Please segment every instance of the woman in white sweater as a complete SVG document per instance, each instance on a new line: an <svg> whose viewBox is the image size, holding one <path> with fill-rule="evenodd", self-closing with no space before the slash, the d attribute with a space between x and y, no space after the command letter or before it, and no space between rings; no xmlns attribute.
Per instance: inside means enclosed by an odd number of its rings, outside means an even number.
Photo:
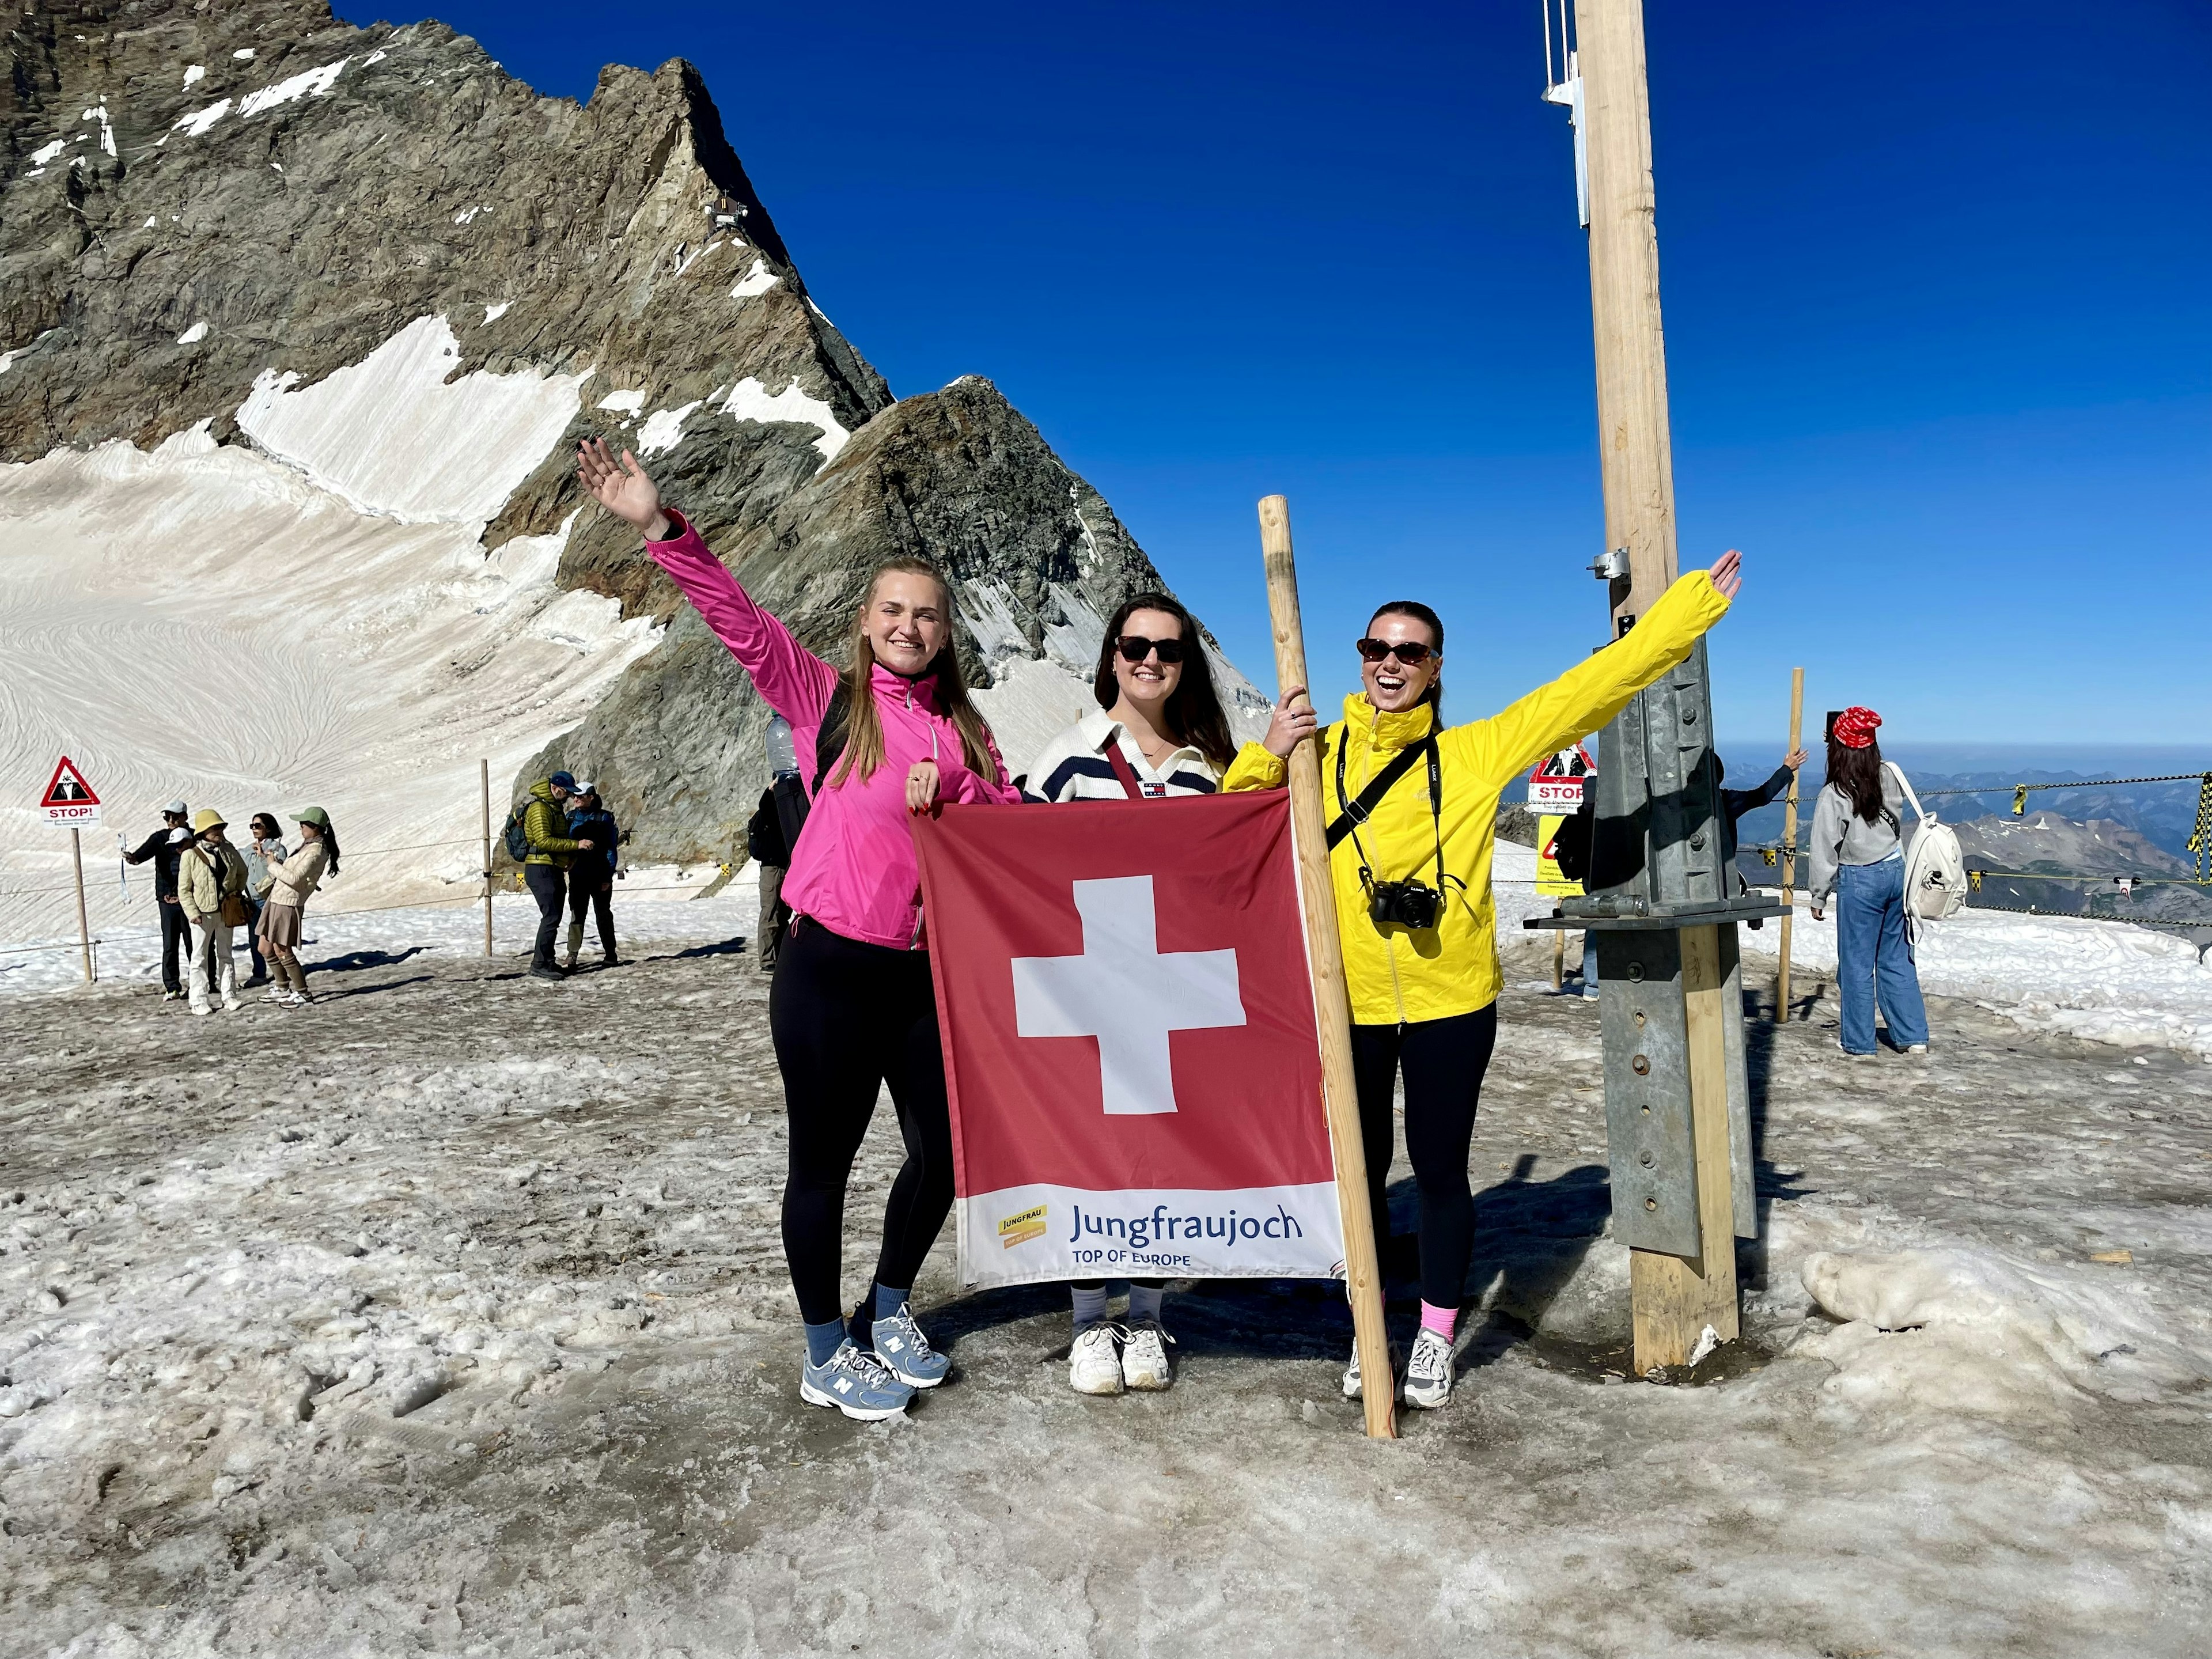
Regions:
<svg viewBox="0 0 2212 1659"><path fill-rule="evenodd" d="M1874 732L1882 722L1874 710L1856 705L1835 716L1829 726L1827 779L1817 799L1810 836L1810 897L1814 919L1821 919L1832 897L1837 907L1838 983L1843 1050L1857 1057L1877 1054L1875 1015L1878 1000L1893 1045L1911 1054L1925 1054L1929 1036L1904 902L1905 849L1899 816L1905 797L1901 774L1882 760Z"/></svg>

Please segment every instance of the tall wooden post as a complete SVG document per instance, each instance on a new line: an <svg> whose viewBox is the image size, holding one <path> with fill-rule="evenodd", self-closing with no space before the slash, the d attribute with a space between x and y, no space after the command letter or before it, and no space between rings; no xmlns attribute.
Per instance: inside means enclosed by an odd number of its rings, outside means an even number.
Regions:
<svg viewBox="0 0 2212 1659"><path fill-rule="evenodd" d="M491 834L490 799L489 783L489 760L480 760L480 793L483 846L484 955L488 959L494 955L493 870Z"/></svg>
<svg viewBox="0 0 2212 1659"><path fill-rule="evenodd" d="M1784 913L1779 920L1779 964L1777 984L1776 1023L1787 1023L1790 1018L1790 981L1795 857L1800 799L1800 774L1793 772L1786 799L1781 885ZM1804 672L1802 666L1793 669L1789 730L1789 753L1795 753L1801 744Z"/></svg>
<svg viewBox="0 0 2212 1659"><path fill-rule="evenodd" d="M1677 548L1642 0L1576 0L1577 64L1583 82L1583 131L1588 153L1589 237L1601 460L1607 546L1627 553L1627 572L1611 582L1614 635L1626 632L1677 575ZM1695 1258L1632 1250L1631 1275L1637 1369L1685 1364L1708 1324L1724 1340L1739 1334L1728 1127L1728 1075L1723 993L1726 973L1716 926L1682 928L1680 935L1698 1195L1703 1248Z"/></svg>
<svg viewBox="0 0 2212 1659"><path fill-rule="evenodd" d="M1395 1437L1395 1377L1389 1360L1380 1268L1369 1207L1365 1162L1352 1060L1348 999L1329 871L1316 746L1302 743L1287 761L1293 829L1325 1089L1325 1107L1331 1138L1346 1255L1346 1273L1360 1365L1366 1433L1371 1437ZM1279 694L1308 683L1287 502L1280 495L1262 498L1258 507Z"/></svg>
<svg viewBox="0 0 2212 1659"><path fill-rule="evenodd" d="M86 983L94 983L94 973L85 893L79 828L71 826L71 838L76 910L79 922L83 975Z"/></svg>

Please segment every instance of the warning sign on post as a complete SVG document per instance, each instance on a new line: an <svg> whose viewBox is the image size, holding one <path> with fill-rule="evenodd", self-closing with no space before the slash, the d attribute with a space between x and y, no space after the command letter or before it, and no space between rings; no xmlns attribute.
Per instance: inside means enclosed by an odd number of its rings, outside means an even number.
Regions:
<svg viewBox="0 0 2212 1659"><path fill-rule="evenodd" d="M1546 757L1530 774L1527 805L1532 812L1561 811L1571 813L1582 802L1585 781L1595 776L1595 766L1586 750L1578 745Z"/></svg>
<svg viewBox="0 0 2212 1659"><path fill-rule="evenodd" d="M99 824L101 814L100 799L73 762L64 755L60 760L39 805L50 823L68 827L82 827Z"/></svg>
<svg viewBox="0 0 2212 1659"><path fill-rule="evenodd" d="M1553 896L1582 896L1585 890L1582 882L1565 877L1559 869L1557 854L1558 836L1562 827L1572 822L1571 815L1545 814L1538 817L1538 859L1535 887L1540 895Z"/></svg>

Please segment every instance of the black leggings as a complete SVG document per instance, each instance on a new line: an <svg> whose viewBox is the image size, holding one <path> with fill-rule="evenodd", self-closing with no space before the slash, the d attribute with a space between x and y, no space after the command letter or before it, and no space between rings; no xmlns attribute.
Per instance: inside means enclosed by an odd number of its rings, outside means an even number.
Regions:
<svg viewBox="0 0 2212 1659"><path fill-rule="evenodd" d="M604 955L610 962L617 958L617 943L611 908L612 878L604 876L593 881L571 871L568 904L572 928L580 930L586 921L587 912L595 914L598 934Z"/></svg>
<svg viewBox="0 0 2212 1659"><path fill-rule="evenodd" d="M789 1164L782 1209L783 1243L802 1318L813 1325L841 1317L842 1234L847 1182L875 1108L879 1085L888 1084L908 1153L887 1199L876 1282L894 1288L910 1288L950 1210L954 1191L951 1133L928 956L848 939L806 918L797 918L782 941L770 996L770 1025L787 1098Z"/></svg>
<svg viewBox="0 0 2212 1659"><path fill-rule="evenodd" d="M1494 1004L1474 1013L1400 1025L1353 1024L1352 1053L1376 1244L1379 1253L1389 1237L1386 1188L1393 1151L1394 1082L1402 1068L1405 1095L1405 1136L1419 1197L1419 1250L1423 1300L1435 1306L1456 1309L1462 1301L1473 1246L1474 1209L1468 1164L1480 1088L1494 1047L1498 1018Z"/></svg>

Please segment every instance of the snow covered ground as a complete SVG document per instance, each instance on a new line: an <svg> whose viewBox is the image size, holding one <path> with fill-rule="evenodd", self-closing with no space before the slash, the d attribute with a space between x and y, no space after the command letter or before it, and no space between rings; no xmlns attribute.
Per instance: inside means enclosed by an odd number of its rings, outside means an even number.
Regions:
<svg viewBox="0 0 2212 1659"><path fill-rule="evenodd" d="M1348 1334L1340 1299L1322 1285L1193 1285L1170 1297L1182 1377L1170 1395L1085 1401L1065 1387L1066 1303L1049 1287L959 1297L944 1242L917 1298L960 1369L906 1421L863 1428L795 1401L796 1330L776 1233L783 1124L741 882L713 900L622 906L635 965L550 987L520 976L519 907L501 906L500 954L487 962L465 920L439 948L313 923L317 1007L192 1020L138 978L7 1003L15 1079L0 1100L0 1651L17 1656L982 1653L1776 1656L2197 1655L2212 1598L2212 1072L2170 1048L2124 1055L1938 997L1932 1058L1845 1063L1826 994L1789 1027L1753 1026L1764 1240L1743 1251L1747 1332L1686 1388L1627 1380L1625 1255L1604 1236L1603 1121L1591 1010L1542 988L1547 950L1521 945L1472 1161L1482 1220L1458 1394L1390 1444L1367 1443L1335 1383ZM858 1291L897 1144L882 1114L854 1181L847 1281ZM1393 1317L1412 1323L1401 1237Z"/></svg>

